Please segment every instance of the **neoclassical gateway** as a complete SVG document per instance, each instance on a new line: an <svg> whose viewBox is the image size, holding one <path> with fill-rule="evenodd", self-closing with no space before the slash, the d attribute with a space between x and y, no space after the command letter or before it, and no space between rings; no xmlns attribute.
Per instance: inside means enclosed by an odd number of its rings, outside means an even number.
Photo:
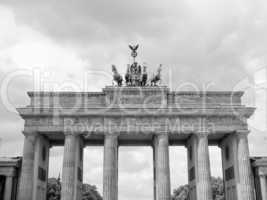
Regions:
<svg viewBox="0 0 267 200"><path fill-rule="evenodd" d="M103 184L103 200L118 200L118 147L125 145L140 145L151 146L153 150L154 178L154 200L171 200L169 158L169 145L182 145L187 148L188 180L190 187L190 200L212 200L209 153L208 149L209 145L218 145L222 151L222 165L226 196L226 200L255 200L254 184L249 155L248 142L247 138L249 133L247 119L254 113L254 108L248 107L241 104L241 98L244 92L188 91L171 91L167 86L158 86L157 82L160 78L160 69L153 79L152 87L149 83L140 83L146 80L144 69L135 62L128 69L127 85L123 86L120 82L122 78L113 65L114 78L120 86L107 86L100 92L29 92L30 105L17 109L25 121L25 125L23 133L25 136L21 174L18 197L19 200L46 200L46 195L48 172L49 150L52 146L64 145L64 154L62 176L62 200L81 200L81 193L83 178L83 148L88 145L103 145L104 149ZM139 47L132 47L133 52Z"/></svg>
<svg viewBox="0 0 267 200"><path fill-rule="evenodd" d="M55 145L64 145L64 153L62 179L62 200L80 200L83 172L83 148L87 145L104 145L103 188L104 200L117 200L118 186L118 147L122 145L149 145L153 147L154 163L154 178L155 200L170 200L169 145L185 145L188 150L188 175L190 187L190 199L203 200L211 200L210 169L208 145L218 145L222 150L223 169L227 200L254 200L252 177L249 156L247 136L249 132L247 128L247 120L255 110L241 105L242 92L172 92L166 87L160 86L156 87L105 87L102 92L86 92L82 93L62 92L58 93L42 92L30 92L31 103L27 107L18 109L25 122L24 132L25 137L19 196L19 200L44 200L46 196L46 189L48 170L49 148Z"/></svg>

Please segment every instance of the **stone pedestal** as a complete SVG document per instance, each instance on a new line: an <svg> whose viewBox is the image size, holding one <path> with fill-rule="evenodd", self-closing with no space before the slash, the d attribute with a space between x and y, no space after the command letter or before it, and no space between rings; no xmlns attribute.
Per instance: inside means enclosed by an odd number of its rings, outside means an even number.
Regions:
<svg viewBox="0 0 267 200"><path fill-rule="evenodd" d="M158 135L154 136L154 144L153 148L154 148L153 152L155 173L154 175L155 187L154 195L156 200L170 200L171 198L170 178L169 157L169 149L168 145L169 145L168 139L168 135L166 134L161 134L163 135Z"/></svg>
<svg viewBox="0 0 267 200"><path fill-rule="evenodd" d="M78 200L81 195L81 189L82 175L83 177L81 165L82 167L82 160L81 155L82 157L82 151L81 149L83 148L80 136L70 134L66 134L65 137L64 152L62 176L62 184L61 199L64 200Z"/></svg>
<svg viewBox="0 0 267 200"><path fill-rule="evenodd" d="M21 177L19 186L18 199L19 200L32 200L33 194L33 185L34 165L34 155L36 136L34 135L29 134L28 136L26 133L24 141L23 157L21 173Z"/></svg>
<svg viewBox="0 0 267 200"><path fill-rule="evenodd" d="M113 135L107 135L105 136L104 147L104 157L103 178L103 199L106 200L117 200L118 198L118 141L117 136Z"/></svg>
<svg viewBox="0 0 267 200"><path fill-rule="evenodd" d="M5 182L4 198L4 200L12 200L12 195L13 181L13 177L11 177L7 176Z"/></svg>
<svg viewBox="0 0 267 200"><path fill-rule="evenodd" d="M189 193L190 199L205 200L212 200L211 180L210 167L209 153L208 146L208 141L207 134L201 133L200 134L192 135L187 144L188 154L188 177L190 190Z"/></svg>

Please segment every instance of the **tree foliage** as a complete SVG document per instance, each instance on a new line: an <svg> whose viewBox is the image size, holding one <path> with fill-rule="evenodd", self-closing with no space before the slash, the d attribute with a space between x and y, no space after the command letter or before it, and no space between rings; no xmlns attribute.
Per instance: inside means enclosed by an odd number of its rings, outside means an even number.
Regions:
<svg viewBox="0 0 267 200"><path fill-rule="evenodd" d="M96 186L91 185L87 184L83 184L83 196L82 200L102 200L102 198L100 194L98 192Z"/></svg>
<svg viewBox="0 0 267 200"><path fill-rule="evenodd" d="M47 192L47 200L60 200L61 192L61 186L60 179L50 178L48 179Z"/></svg>
<svg viewBox="0 0 267 200"><path fill-rule="evenodd" d="M216 178L212 177L211 183L212 187L212 192L213 200L224 200L224 191L223 180L220 178ZM189 186L188 184L179 187L173 191L172 200L189 200Z"/></svg>
<svg viewBox="0 0 267 200"><path fill-rule="evenodd" d="M47 200L60 200L61 187L61 183L59 178L57 179L53 178L49 178L48 180L47 195ZM83 184L82 191L82 200L102 200L102 198L98 191L97 190L96 186L87 184Z"/></svg>

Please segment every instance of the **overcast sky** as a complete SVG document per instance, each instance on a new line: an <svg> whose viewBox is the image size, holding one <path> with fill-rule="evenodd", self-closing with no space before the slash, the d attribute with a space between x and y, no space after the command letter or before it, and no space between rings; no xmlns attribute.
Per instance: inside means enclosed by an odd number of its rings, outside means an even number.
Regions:
<svg viewBox="0 0 267 200"><path fill-rule="evenodd" d="M99 91L104 87L111 84L111 64L115 64L121 73L125 73L127 64L131 61L128 44L140 43L138 62L146 62L150 73L156 70L159 64L163 63L163 82L173 90L200 89L207 88L211 90L244 90L246 94L243 100L244 104L258 108L250 123L251 133L249 137L250 151L252 156L267 155L267 138L266 134L267 116L266 76L267 44L267 0L182 0L178 1L168 0L161 1L151 0L142 1L118 0L112 1L104 0L43 1L39 0L25 1L1 0L0 5L0 68L1 90L0 115L0 133L1 141L0 156L14 156L21 155L23 143L23 122L14 110L15 107L24 106L30 103L25 91L36 89L52 90ZM132 200L137 198L143 200L152 199L152 151L149 147L127 148L122 147L120 151L119 192L120 199ZM102 148L86 148L84 178L86 182L97 185L98 189L102 192ZM186 152L184 147L172 148L170 150L171 163L172 189L187 182L186 163ZM62 161L62 148L53 148L51 152L50 176L57 176L61 169ZM220 151L217 147L210 148L213 176L221 175ZM186 88L181 85L189 82L194 88Z"/></svg>

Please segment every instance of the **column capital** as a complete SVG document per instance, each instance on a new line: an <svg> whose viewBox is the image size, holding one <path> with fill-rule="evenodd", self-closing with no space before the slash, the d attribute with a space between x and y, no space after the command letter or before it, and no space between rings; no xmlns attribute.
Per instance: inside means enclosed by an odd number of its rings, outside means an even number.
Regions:
<svg viewBox="0 0 267 200"><path fill-rule="evenodd" d="M247 135L251 132L248 130L236 130L234 134L238 136L238 137L242 137L249 136Z"/></svg>
<svg viewBox="0 0 267 200"><path fill-rule="evenodd" d="M80 133L68 131L65 131L62 133L66 136L79 136L82 134Z"/></svg>
<svg viewBox="0 0 267 200"><path fill-rule="evenodd" d="M259 177L262 178L267 178L267 174L259 174Z"/></svg>
<svg viewBox="0 0 267 200"><path fill-rule="evenodd" d="M198 132L195 134L199 137L207 137L211 134L208 132L200 131L202 132Z"/></svg>
<svg viewBox="0 0 267 200"><path fill-rule="evenodd" d="M27 131L29 130L25 131L26 130L22 131L23 135L27 137L30 136L36 137L40 134L36 131Z"/></svg>
<svg viewBox="0 0 267 200"><path fill-rule="evenodd" d="M38 137L40 136L39 133L35 132L23 132L24 136L25 136L25 140L27 140L33 144L35 144L37 140Z"/></svg>
<svg viewBox="0 0 267 200"><path fill-rule="evenodd" d="M266 170L262 170L264 169L260 167L257 169L257 174L261 177L262 176L263 177L267 177L267 171Z"/></svg>
<svg viewBox="0 0 267 200"><path fill-rule="evenodd" d="M192 133L190 137L189 137L190 139L193 135L194 136L198 138L203 138L208 137L211 133L207 131L199 131Z"/></svg>
<svg viewBox="0 0 267 200"><path fill-rule="evenodd" d="M165 143L168 145L169 145L169 136L166 134L157 134L153 136L152 143L152 147L155 148L155 145L160 142L164 142Z"/></svg>
<svg viewBox="0 0 267 200"><path fill-rule="evenodd" d="M166 133L162 133L154 135L155 138L155 136L158 137L168 137L168 134Z"/></svg>
<svg viewBox="0 0 267 200"><path fill-rule="evenodd" d="M111 134L105 134L105 137L108 138L118 138L119 134L115 134L113 133Z"/></svg>

